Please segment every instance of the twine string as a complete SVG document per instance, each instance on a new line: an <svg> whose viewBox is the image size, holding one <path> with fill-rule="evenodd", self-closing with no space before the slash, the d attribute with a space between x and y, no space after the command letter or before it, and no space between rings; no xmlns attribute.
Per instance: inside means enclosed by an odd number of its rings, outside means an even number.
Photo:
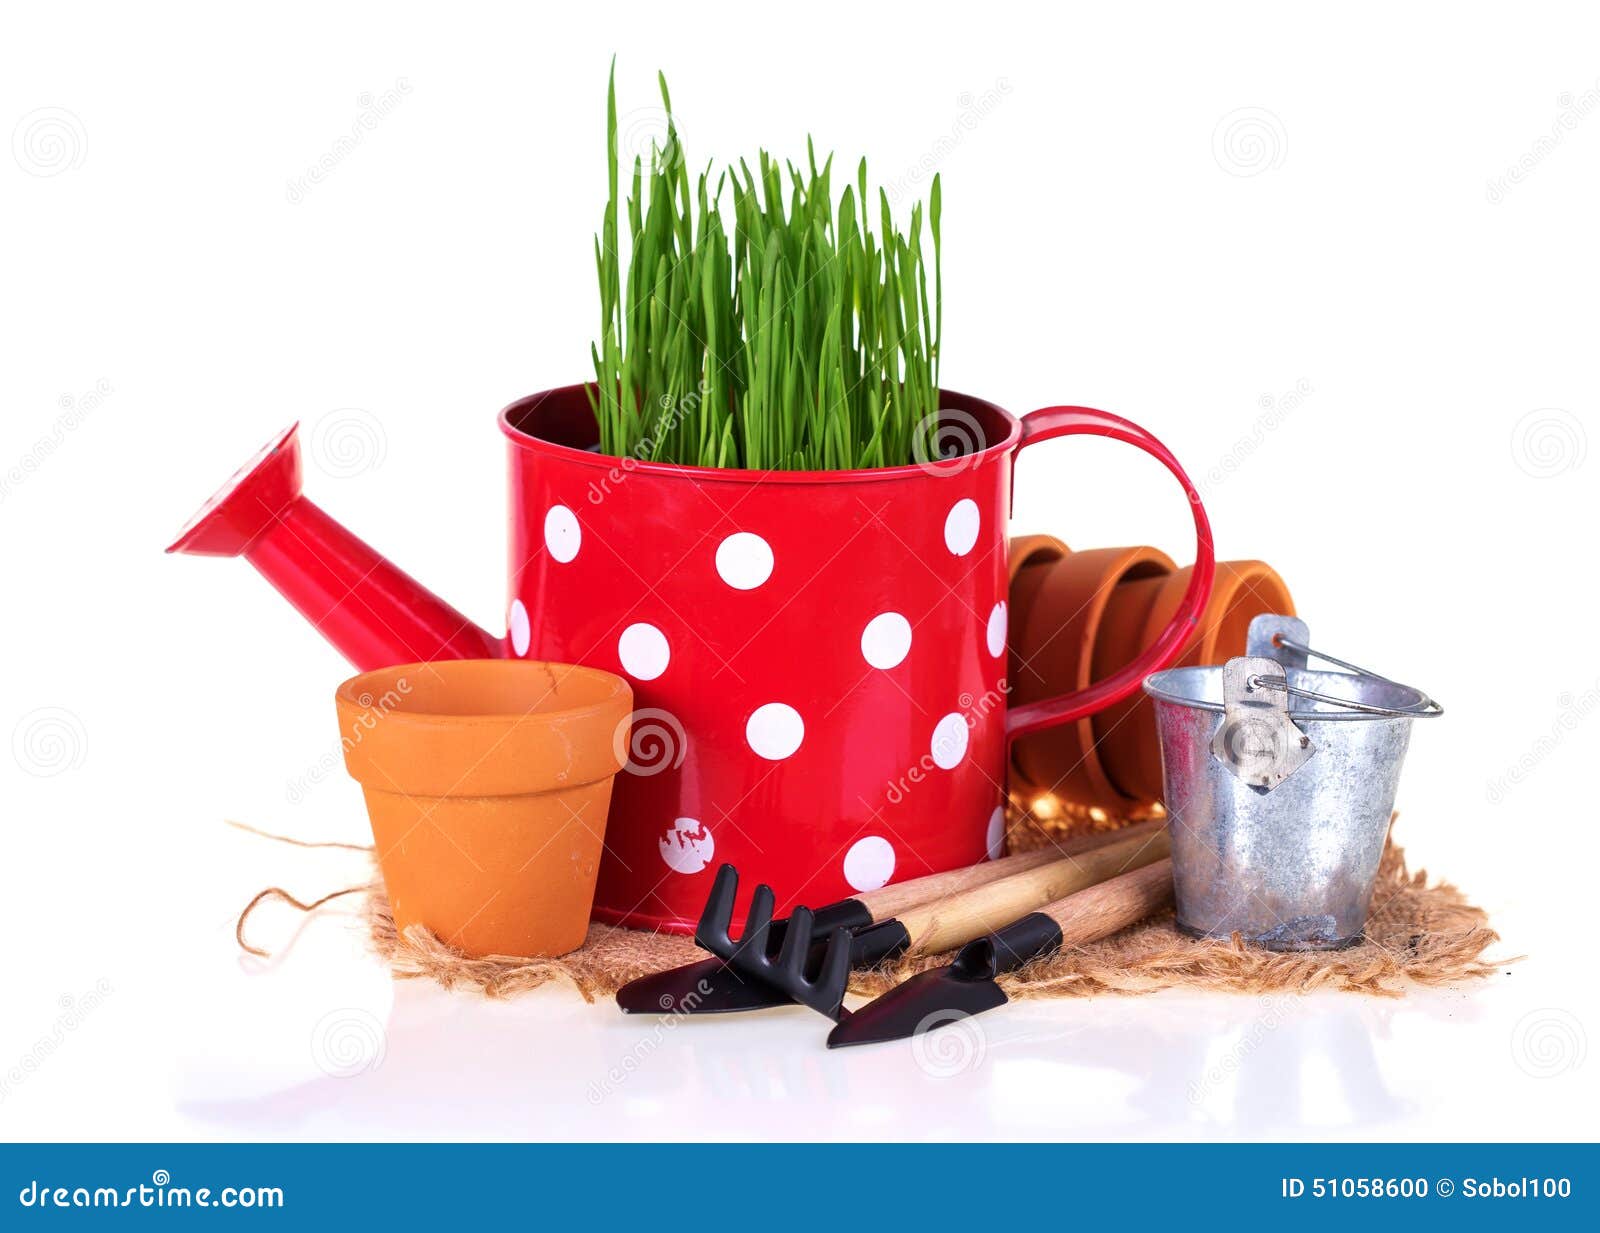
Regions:
<svg viewBox="0 0 1600 1233"><path fill-rule="evenodd" d="M263 958L272 958L272 953L247 941L245 935L246 924L258 906L270 899L285 903L305 914L312 913L333 900L353 894L371 892L378 884L369 882L331 892L309 902L303 901L282 887L270 886L257 893L243 908L237 920L235 934L237 943L244 952ZM372 846L330 841L309 841L262 830L244 823L229 819L225 824L241 831L276 842L304 848L331 848L370 853Z"/></svg>

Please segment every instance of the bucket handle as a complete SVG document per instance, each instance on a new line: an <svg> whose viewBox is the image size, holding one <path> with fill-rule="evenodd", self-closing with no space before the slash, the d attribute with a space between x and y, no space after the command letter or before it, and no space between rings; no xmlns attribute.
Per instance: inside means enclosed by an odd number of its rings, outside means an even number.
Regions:
<svg viewBox="0 0 1600 1233"><path fill-rule="evenodd" d="M1443 714L1445 709L1422 690L1406 685L1313 648L1278 632L1272 636L1272 645L1333 664L1356 675L1419 694L1421 701L1412 707L1389 707L1342 698L1290 685L1284 679L1262 675L1252 675L1248 681L1252 687L1283 691L1289 695L1325 703L1347 709L1389 717L1432 718Z"/></svg>
<svg viewBox="0 0 1600 1233"><path fill-rule="evenodd" d="M1200 495L1173 453L1148 431L1125 418L1093 408L1077 406L1051 406L1022 416L1019 451L1039 442L1067 435L1103 436L1131 444L1160 461L1184 488L1192 511L1196 534L1196 556L1191 580L1173 616L1156 640L1131 662L1107 678L1072 693L1034 702L1011 710L1007 716L1007 739L1086 717L1133 694L1147 675L1160 670L1175 660L1192 635L1210 598L1215 572L1212 532Z"/></svg>

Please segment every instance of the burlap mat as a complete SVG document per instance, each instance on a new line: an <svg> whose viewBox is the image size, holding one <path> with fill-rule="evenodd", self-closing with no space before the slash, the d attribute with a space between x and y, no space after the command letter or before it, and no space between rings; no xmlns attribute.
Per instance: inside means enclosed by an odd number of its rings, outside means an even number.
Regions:
<svg viewBox="0 0 1600 1233"><path fill-rule="evenodd" d="M1380 867L1365 942L1339 952L1285 955L1249 948L1237 940L1193 940L1176 931L1169 913L1103 941L1033 963L1000 981L1010 997L1079 997L1100 994L1144 994L1176 986L1254 994L1329 989L1401 997L1408 982L1433 986L1491 974L1504 966L1481 958L1498 936L1488 925L1487 915L1448 882L1429 882L1424 871L1409 872L1402 850L1390 840ZM368 889L366 917L375 949L398 977L424 977L500 999L556 981L570 983L588 1002L609 994L638 977L707 957L689 938L593 924L582 949L557 959L466 958L419 926L397 935L380 880ZM854 994L877 995L914 972L948 961L948 956L924 956L853 974L850 989ZM1026 821L1012 830L1013 847L1030 848L1050 837Z"/></svg>

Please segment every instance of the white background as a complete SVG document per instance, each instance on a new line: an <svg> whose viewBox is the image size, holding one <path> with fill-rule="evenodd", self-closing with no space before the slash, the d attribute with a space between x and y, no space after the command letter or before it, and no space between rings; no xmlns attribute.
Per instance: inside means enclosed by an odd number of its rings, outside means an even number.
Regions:
<svg viewBox="0 0 1600 1233"><path fill-rule="evenodd" d="M3 603L0 900L8 945L0 1045L0 1132L9 1137L1304 1136L1591 1137L1596 1094L1593 892L1599 823L1590 792L1600 698L1595 626L1597 234L1600 169L1600 14L1586 4L1153 7L918 6L914 28L873 6L272 6L251 19L218 7L8 5L0 38L0 129L18 134L0 161ZM950 1078L905 1047L826 1054L820 1021L802 1011L656 1030L557 990L498 1006L387 978L348 917L259 917L260 940L294 948L272 965L239 959L231 922L242 901L271 882L314 896L360 875L353 855L290 850L223 828L225 817L309 838L365 839L360 795L338 768L294 802L289 784L326 760L337 739L331 692L348 669L243 563L161 556L177 527L249 452L292 419L305 421L311 494L484 624L503 629L504 514L498 408L523 393L584 378L596 305L590 241L602 208L605 74L617 52L623 115L651 116L656 68L666 69L691 160L802 150L806 133L892 184L933 164L944 174L946 382L1021 412L1056 401L1096 404L1144 422L1204 481L1222 556L1266 558L1286 576L1320 643L1428 688L1450 712L1414 735L1397 833L1415 862L1466 887L1525 961L1487 982L1390 1001L1327 996L1267 1008L1244 998L1180 996L1019 1006L985 1017L985 1052ZM1112 444L1074 440L1040 449L1019 467L1016 530L1052 530L1077 547L1146 542L1189 556L1186 510L1154 463ZM402 97L319 184L290 189L386 90Z"/></svg>

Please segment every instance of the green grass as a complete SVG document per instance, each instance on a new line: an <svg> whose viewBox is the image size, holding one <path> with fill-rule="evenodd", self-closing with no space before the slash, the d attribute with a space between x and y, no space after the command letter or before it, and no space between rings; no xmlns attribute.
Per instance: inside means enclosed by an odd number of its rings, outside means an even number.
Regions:
<svg viewBox="0 0 1600 1233"><path fill-rule="evenodd" d="M608 200L595 251L601 303L601 333L592 350L596 384L590 394L604 454L722 468L820 470L902 465L916 460L919 443L935 437L941 328L940 181L935 175L926 205L915 203L906 232L896 227L886 192L877 192L878 230L872 229L865 159L835 198L831 155L819 168L809 140L804 170L760 153L754 170L743 160L714 174L711 163L692 181L672 113L667 82L659 78L669 126L664 142L633 162L625 202L621 195L614 65L607 105ZM924 222L932 247L931 290Z"/></svg>

